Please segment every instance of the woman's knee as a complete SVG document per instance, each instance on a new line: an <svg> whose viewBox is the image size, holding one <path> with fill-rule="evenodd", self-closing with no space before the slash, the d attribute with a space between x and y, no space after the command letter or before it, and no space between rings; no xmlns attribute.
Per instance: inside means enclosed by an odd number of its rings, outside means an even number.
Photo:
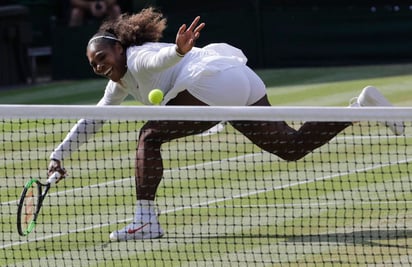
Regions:
<svg viewBox="0 0 412 267"><path fill-rule="evenodd" d="M157 129L156 129L148 127L146 128L142 128L139 134L139 146L144 144L148 144L157 145L159 146L169 140L167 132L163 132Z"/></svg>

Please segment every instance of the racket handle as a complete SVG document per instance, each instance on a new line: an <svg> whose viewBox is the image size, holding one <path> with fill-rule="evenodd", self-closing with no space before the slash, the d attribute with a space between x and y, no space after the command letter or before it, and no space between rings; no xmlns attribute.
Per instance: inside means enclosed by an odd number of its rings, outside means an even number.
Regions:
<svg viewBox="0 0 412 267"><path fill-rule="evenodd" d="M48 178L47 183L52 184L54 184L61 176L62 175L58 172L55 172Z"/></svg>

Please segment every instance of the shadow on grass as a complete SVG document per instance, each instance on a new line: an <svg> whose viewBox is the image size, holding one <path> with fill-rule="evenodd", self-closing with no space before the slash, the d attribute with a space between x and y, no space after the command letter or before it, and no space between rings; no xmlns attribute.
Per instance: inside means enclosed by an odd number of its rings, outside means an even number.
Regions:
<svg viewBox="0 0 412 267"><path fill-rule="evenodd" d="M407 249L411 249L412 245L405 240L408 239L412 239L412 230L362 230L343 233L337 233L315 234L307 235L303 234L299 235L298 234L294 235L268 234L267 235L263 234L250 235L246 234L232 235L208 236L198 236L202 239L209 239L231 238L236 240L241 239L257 239L261 238L268 239L283 239L283 242L298 243L306 243L310 244L321 243L338 243L352 245L365 245L373 247L398 248ZM404 240L403 244L396 244L398 240ZM196 238L196 236L191 236L192 238Z"/></svg>
<svg viewBox="0 0 412 267"><path fill-rule="evenodd" d="M296 242L309 243L341 243L359 245L366 245L384 247L390 247L403 248L407 249L412 248L412 245L407 244L405 245L394 244L393 240L394 241L402 239L402 240L412 238L412 230L359 230L361 231L356 231L344 233L332 233L312 235L300 235L286 236L287 242L291 242L298 243Z"/></svg>

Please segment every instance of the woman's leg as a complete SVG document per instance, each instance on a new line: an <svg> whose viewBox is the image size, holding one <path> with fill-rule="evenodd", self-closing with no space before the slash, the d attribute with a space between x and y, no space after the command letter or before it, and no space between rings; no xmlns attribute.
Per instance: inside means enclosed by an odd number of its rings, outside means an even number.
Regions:
<svg viewBox="0 0 412 267"><path fill-rule="evenodd" d="M136 189L137 199L154 200L157 188L163 176L163 167L161 153L161 145L174 139L201 133L216 125L219 122L201 121L148 121L141 129L136 153L135 170ZM186 91L183 91L170 101L166 105L207 105L195 98Z"/></svg>
<svg viewBox="0 0 412 267"><path fill-rule="evenodd" d="M319 147L325 144L343 130L353 124L350 122L306 122L297 130L291 127L284 121L231 121L232 126L242 133L255 144L261 148L280 157L285 160L292 161L298 160ZM266 95L253 105L255 106L271 106Z"/></svg>
<svg viewBox="0 0 412 267"><path fill-rule="evenodd" d="M164 232L159 222L154 202L158 186L163 176L163 167L161 155L161 145L166 142L178 138L201 133L219 122L175 121L148 121L142 128L140 132L136 153L135 168L136 195L137 197L136 208L133 222L121 229L111 233L109 237L113 241L136 240L158 238L162 236ZM168 105L182 105L183 103L189 105L205 105L185 91L177 95L176 98L169 101Z"/></svg>

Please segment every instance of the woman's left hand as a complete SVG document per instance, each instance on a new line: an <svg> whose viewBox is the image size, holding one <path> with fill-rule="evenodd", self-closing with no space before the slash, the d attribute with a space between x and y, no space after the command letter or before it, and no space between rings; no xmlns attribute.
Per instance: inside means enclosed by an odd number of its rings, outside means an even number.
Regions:
<svg viewBox="0 0 412 267"><path fill-rule="evenodd" d="M198 24L200 20L200 16L197 16L192 23L187 29L186 24L183 24L179 29L176 38L177 51L178 53L183 55L190 51L192 49L200 35L200 31L204 28L205 24L205 23Z"/></svg>

